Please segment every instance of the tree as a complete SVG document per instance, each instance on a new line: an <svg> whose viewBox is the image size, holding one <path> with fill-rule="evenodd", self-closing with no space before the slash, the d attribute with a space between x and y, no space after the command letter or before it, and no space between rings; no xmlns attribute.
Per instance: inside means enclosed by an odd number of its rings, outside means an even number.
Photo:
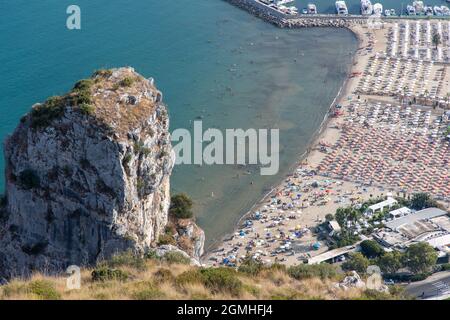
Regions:
<svg viewBox="0 0 450 320"><path fill-rule="evenodd" d="M438 258L438 255L434 249L428 243L422 242L420 243L414 244L408 247L404 255L404 263L407 268L412 272L416 274L419 273L424 273L429 271L431 267L435 265Z"/></svg>
<svg viewBox="0 0 450 320"><path fill-rule="evenodd" d="M439 44L441 44L441 39L440 34L439 34L435 32L432 37L432 42L435 46L437 50Z"/></svg>
<svg viewBox="0 0 450 320"><path fill-rule="evenodd" d="M402 263L402 255L401 253L397 251L392 251L394 252L388 252L381 256L377 259L377 264L380 268L383 273L394 274L403 266Z"/></svg>
<svg viewBox="0 0 450 320"><path fill-rule="evenodd" d="M328 221L328 222L333 220L334 218L335 217L331 214L327 214L325 217L326 221Z"/></svg>
<svg viewBox="0 0 450 320"><path fill-rule="evenodd" d="M369 265L369 260L360 253L358 252L359 253L355 253L351 254L351 258L342 264L342 269L346 271L353 271L353 270L359 273L364 273L366 272Z"/></svg>
<svg viewBox="0 0 450 320"><path fill-rule="evenodd" d="M171 201L170 209L169 210L169 214L170 214L177 218L182 219L188 219L193 217L193 213L191 209L192 209L193 203L192 201L186 194L182 193L183 194L179 194L172 196Z"/></svg>
<svg viewBox="0 0 450 320"><path fill-rule="evenodd" d="M361 245L362 254L366 257L370 259L379 257L379 256L383 255L384 251L382 247L375 241L371 240L365 240L361 242L360 247Z"/></svg>
<svg viewBox="0 0 450 320"><path fill-rule="evenodd" d="M425 208L428 208L437 206L437 202L431 198L429 194L425 193L417 193L415 194L414 194L411 200L411 207L416 210L421 210Z"/></svg>

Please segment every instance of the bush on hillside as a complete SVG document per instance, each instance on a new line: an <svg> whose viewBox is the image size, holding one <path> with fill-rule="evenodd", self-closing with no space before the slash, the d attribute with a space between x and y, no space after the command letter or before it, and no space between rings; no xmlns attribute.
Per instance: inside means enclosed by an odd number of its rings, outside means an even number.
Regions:
<svg viewBox="0 0 450 320"><path fill-rule="evenodd" d="M195 269L187 271L177 276L175 281L177 285L182 286L189 284L198 283L202 284L214 294L222 292L237 296L243 291L243 285L237 276L239 274L233 269L222 267L220 268L213 268Z"/></svg>
<svg viewBox="0 0 450 320"><path fill-rule="evenodd" d="M58 300L62 297L60 295L56 290L54 285L52 282L45 280L33 280L29 285L29 291L40 299L47 300Z"/></svg>
<svg viewBox="0 0 450 320"><path fill-rule="evenodd" d="M97 282L102 282L114 280L117 281L126 281L129 277L128 273L119 269L114 269L106 267L101 267L93 270L91 274L92 281Z"/></svg>
<svg viewBox="0 0 450 320"><path fill-rule="evenodd" d="M289 267L287 271L289 275L293 278L297 280L309 279L310 278L318 277L322 279L329 279L334 277L338 274L335 266L326 263L322 263L324 264L310 265L302 264L294 266Z"/></svg>
<svg viewBox="0 0 450 320"><path fill-rule="evenodd" d="M61 118L64 114L65 110L65 101L63 97L55 96L50 98L44 103L36 106L32 109L31 114L31 127L36 129L37 128L47 127L53 120Z"/></svg>
<svg viewBox="0 0 450 320"><path fill-rule="evenodd" d="M170 214L179 219L188 219L193 217L193 213L191 209L192 209L193 203L192 201L186 194L182 193L183 194L179 194L172 196L171 201L171 203L169 211Z"/></svg>

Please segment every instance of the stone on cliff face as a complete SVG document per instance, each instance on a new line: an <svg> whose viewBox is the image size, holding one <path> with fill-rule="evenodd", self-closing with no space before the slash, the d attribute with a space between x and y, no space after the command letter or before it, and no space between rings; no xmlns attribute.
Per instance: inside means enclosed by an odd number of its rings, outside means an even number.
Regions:
<svg viewBox="0 0 450 320"><path fill-rule="evenodd" d="M168 118L166 108L161 102L161 94L150 81L145 79L129 67L108 71L96 72L91 79L80 81L71 92L63 97L55 97L36 107L24 117L12 135L8 137L4 145L6 165L6 215L0 222L0 277L27 276L34 270L50 273L61 271L69 265L88 265L129 249L142 253L146 251L156 242L166 226L170 201L169 180L174 161L170 140Z"/></svg>
<svg viewBox="0 0 450 320"><path fill-rule="evenodd" d="M184 251L173 245L162 245L158 247L157 247L155 251L157 257L162 258L167 254L170 252L173 252L181 254L184 257L190 260L190 265L197 266L201 266L201 264L197 258L191 256Z"/></svg>

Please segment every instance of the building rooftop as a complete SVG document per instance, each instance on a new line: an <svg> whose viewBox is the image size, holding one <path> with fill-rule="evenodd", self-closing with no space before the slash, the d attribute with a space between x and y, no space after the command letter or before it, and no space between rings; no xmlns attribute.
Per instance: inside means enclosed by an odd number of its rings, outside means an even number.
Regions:
<svg viewBox="0 0 450 320"><path fill-rule="evenodd" d="M430 239L427 241L431 246L435 248L448 247L450 248L450 234L447 234L442 236Z"/></svg>
<svg viewBox="0 0 450 320"><path fill-rule="evenodd" d="M397 202L394 198L390 197L389 197L384 201L380 202L368 207L367 211L370 212L374 212L378 210L382 210L385 207L390 207L396 204L397 204Z"/></svg>
<svg viewBox="0 0 450 320"><path fill-rule="evenodd" d="M402 208L397 209L390 212L388 213L393 217L399 217L407 215L413 212L412 211L412 210L406 207L402 207Z"/></svg>
<svg viewBox="0 0 450 320"><path fill-rule="evenodd" d="M412 224L419 220L427 219L431 219L436 217L443 216L447 214L447 212L437 208L426 208L428 209L421 210L398 219L393 220L385 224L387 225L385 226L393 230L397 230L400 226L407 224Z"/></svg>
<svg viewBox="0 0 450 320"><path fill-rule="evenodd" d="M326 252L313 257L308 260L308 264L318 264L338 257L348 253L356 251L356 245L352 245L354 246L350 246L339 248L332 250Z"/></svg>

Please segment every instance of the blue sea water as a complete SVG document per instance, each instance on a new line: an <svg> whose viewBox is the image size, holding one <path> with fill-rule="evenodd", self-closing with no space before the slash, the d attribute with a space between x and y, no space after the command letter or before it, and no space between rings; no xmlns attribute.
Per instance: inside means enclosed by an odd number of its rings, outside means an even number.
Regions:
<svg viewBox="0 0 450 320"><path fill-rule="evenodd" d="M45 100L48 96L62 94L70 89L77 80L88 76L96 69L130 65L147 77L154 77L168 105L172 128L191 128L193 119L202 116L204 127L229 128L280 128L281 166L279 175L260 177L258 169L233 166L176 166L172 181L173 192L187 192L194 199L198 222L205 230L209 244L231 230L240 217L273 185L279 182L299 158L312 138L343 82L357 44L355 36L346 30L334 29L280 30L220 0L133 0L95 0L44 0L40 1L4 0L0 2L0 137L1 141L13 131L20 118L34 103ZM66 7L71 4L78 4L82 11L82 30L70 31L66 29ZM0 190L4 189L4 177L0 174ZM0 171L4 168L4 157L0 157Z"/></svg>

